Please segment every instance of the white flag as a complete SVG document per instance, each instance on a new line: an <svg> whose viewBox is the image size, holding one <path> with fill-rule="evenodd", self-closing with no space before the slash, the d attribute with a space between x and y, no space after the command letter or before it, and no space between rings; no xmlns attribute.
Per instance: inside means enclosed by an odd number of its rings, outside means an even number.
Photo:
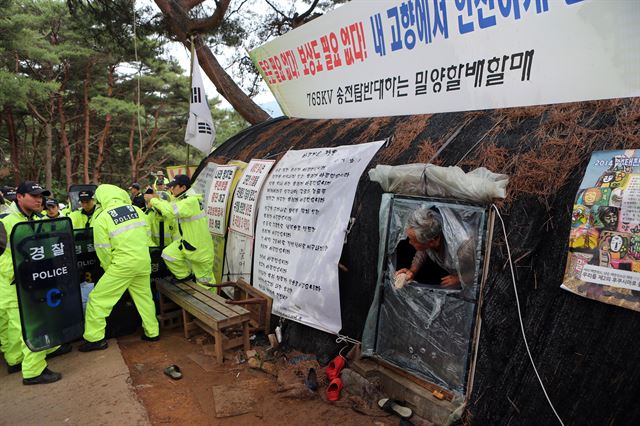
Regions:
<svg viewBox="0 0 640 426"><path fill-rule="evenodd" d="M194 55L192 77L189 117L185 137L185 142L193 146L206 154L210 153L215 136L215 130L207 100L200 71L197 55Z"/></svg>

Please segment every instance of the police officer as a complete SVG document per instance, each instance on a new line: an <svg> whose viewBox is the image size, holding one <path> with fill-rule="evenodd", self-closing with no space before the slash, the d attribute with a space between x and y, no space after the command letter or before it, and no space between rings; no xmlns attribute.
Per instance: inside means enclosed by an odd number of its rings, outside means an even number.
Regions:
<svg viewBox="0 0 640 426"><path fill-rule="evenodd" d="M102 207L102 211L93 221L94 244L100 263L105 272L89 295L86 311L84 338L86 342L78 349L83 352L106 349L109 345L105 339L106 319L124 292L128 290L141 317L144 331L143 340L156 341L159 337L159 328L150 287L151 262L148 245L148 229L144 214L139 208L132 206L128 195L124 190L113 185L103 184L96 189L96 199Z"/></svg>
<svg viewBox="0 0 640 426"><path fill-rule="evenodd" d="M5 251L0 257L0 340L2 344L2 349L10 374L22 370L23 384L27 385L52 383L61 379L62 375L47 369L46 354L58 355L71 351L71 345L63 345L46 351L32 352L23 342L16 288L14 284L15 277L9 240ZM10 207L10 214L1 220L8 238L10 237L12 229L17 223L36 219L36 212L41 208L43 195L48 197L51 193L33 181L25 181L19 185L16 191L16 200Z"/></svg>
<svg viewBox="0 0 640 426"><path fill-rule="evenodd" d="M61 212L57 200L52 198L48 198L46 201L45 205L46 211L46 218L50 219L54 219L58 218L65 217Z"/></svg>
<svg viewBox="0 0 640 426"><path fill-rule="evenodd" d="M93 221L100 211L100 207L96 206L96 202L94 198L94 193L90 190L84 190L79 192L79 197L81 208L70 213L69 217L72 221L73 229L91 228Z"/></svg>
<svg viewBox="0 0 640 426"><path fill-rule="evenodd" d="M165 186L169 183L169 181L164 175L163 171L161 170L157 172L156 171L155 177L156 175L155 183L154 181L153 187L155 191L163 191L165 190Z"/></svg>
<svg viewBox="0 0 640 426"><path fill-rule="evenodd" d="M188 279L193 272L197 282L203 285L216 284L213 275L213 242L208 227L208 220L200 205L201 195L187 196L186 192L191 186L190 178L186 175L176 175L173 181L168 184L169 190L175 199L171 201L162 200L157 194L145 194L145 199L149 201L150 206L158 210L166 218L175 219L180 239L167 246L162 252L162 256L168 268L179 282Z"/></svg>
<svg viewBox="0 0 640 426"><path fill-rule="evenodd" d="M141 187L139 183L135 182L131 185L130 189L131 195L131 201L133 205L143 210L145 209L145 202L143 194L141 192Z"/></svg>
<svg viewBox="0 0 640 426"><path fill-rule="evenodd" d="M148 223L151 233L152 246L159 247L165 247L172 243L172 242L180 239L180 235L178 232L177 225L174 218L170 217L164 217L159 209L154 208L149 205L146 210L147 223ZM170 194L166 192L156 192L161 199L169 201L170 199ZM147 194L153 194L153 190L149 187Z"/></svg>

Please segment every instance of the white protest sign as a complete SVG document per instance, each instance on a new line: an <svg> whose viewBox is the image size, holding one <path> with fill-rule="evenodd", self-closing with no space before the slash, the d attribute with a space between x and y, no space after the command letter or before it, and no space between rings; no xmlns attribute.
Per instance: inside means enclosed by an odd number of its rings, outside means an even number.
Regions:
<svg viewBox="0 0 640 426"><path fill-rule="evenodd" d="M206 212L206 209L208 202L207 196L209 192L218 164L212 163L207 163L206 167L199 173L195 181L192 185L190 189L188 190L188 194L192 195L198 194L203 196L203 208Z"/></svg>
<svg viewBox="0 0 640 426"><path fill-rule="evenodd" d="M253 236L255 228L255 219L258 206L259 194L263 184L275 162L274 160L266 160L252 159L246 168L236 188L233 200L229 225L230 229L244 234L248 236Z"/></svg>
<svg viewBox="0 0 640 426"><path fill-rule="evenodd" d="M225 254L225 258L222 281L236 281L241 278L248 282L251 282L251 270L253 254L253 238L230 229L228 234Z"/></svg>
<svg viewBox="0 0 640 426"><path fill-rule="evenodd" d="M216 168L213 180L208 193L206 211L208 218L210 232L217 235L224 236L226 229L226 208L228 203L233 179L237 169L236 165L221 165Z"/></svg>
<svg viewBox="0 0 640 426"><path fill-rule="evenodd" d="M640 96L640 64L638 47L640 43L640 8L635 0L499 0L484 1L458 0L361 0L348 3L252 51L251 57L287 116L307 118L345 118L434 113L498 108Z"/></svg>
<svg viewBox="0 0 640 426"><path fill-rule="evenodd" d="M327 332L336 333L342 328L339 293L338 266L358 181L363 171L384 142L380 141L358 145L311 149L287 152L274 168L261 193L255 240L254 268L253 285L273 297L273 313Z"/></svg>

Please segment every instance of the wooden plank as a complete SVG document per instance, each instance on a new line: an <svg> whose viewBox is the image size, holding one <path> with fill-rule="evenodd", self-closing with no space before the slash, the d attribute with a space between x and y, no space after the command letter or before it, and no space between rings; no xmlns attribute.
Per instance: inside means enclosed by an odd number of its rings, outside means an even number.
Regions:
<svg viewBox="0 0 640 426"><path fill-rule="evenodd" d="M209 306L199 300L179 289L169 289L159 286L158 285L159 290L169 297L182 308L198 318L202 320L214 329L218 329L218 323L227 319L223 315L209 307Z"/></svg>
<svg viewBox="0 0 640 426"><path fill-rule="evenodd" d="M186 283L181 283L183 286L188 287L206 296L212 300L219 304L224 308L233 312L237 314L243 314L247 313L247 310L239 306L228 305L224 302L227 300L209 291L204 289L198 285L194 283L188 282L184 282Z"/></svg>
<svg viewBox="0 0 640 426"><path fill-rule="evenodd" d="M243 345L243 338L242 336L226 340L223 345L223 350L228 350L240 347L244 346Z"/></svg>
<svg viewBox="0 0 640 426"><path fill-rule="evenodd" d="M262 314L264 319L264 330L267 335L270 331L270 325L272 309L273 299L267 294L258 289L242 279L238 279L237 284L239 288L241 288L248 294L262 298L266 299L266 305L265 310Z"/></svg>
<svg viewBox="0 0 640 426"><path fill-rule="evenodd" d="M250 350L249 329L249 323L244 321L243 326L243 333L242 337L243 343L243 348L245 352L249 350Z"/></svg>
<svg viewBox="0 0 640 426"><path fill-rule="evenodd" d="M230 309L225 305L223 300L219 300L221 297L211 294L207 294L207 291L203 289L196 289L183 283L182 283L177 286L192 296L200 300L226 317L233 317L239 314L238 313Z"/></svg>
<svg viewBox="0 0 640 426"><path fill-rule="evenodd" d="M194 294L189 294L188 298L189 297L199 301L203 303L212 309L217 311L225 319L218 319L218 328L222 329L230 325L242 322L244 320L249 318L249 314L248 310L247 313L242 315L231 312L230 316L226 316L217 310L215 306L211 306L210 302L206 295L201 294L197 292L192 293Z"/></svg>
<svg viewBox="0 0 640 426"><path fill-rule="evenodd" d="M399 376L412 382L428 390L433 393L441 393L444 397L439 399L443 399L447 401L452 401L453 395L450 391L437 385L417 377L381 359L375 358L375 360L378 364L378 366L386 369L391 371Z"/></svg>

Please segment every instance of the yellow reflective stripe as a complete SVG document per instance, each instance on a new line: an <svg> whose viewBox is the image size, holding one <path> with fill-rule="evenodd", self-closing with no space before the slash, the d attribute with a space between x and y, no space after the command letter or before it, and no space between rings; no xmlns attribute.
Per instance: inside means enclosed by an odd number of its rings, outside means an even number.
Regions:
<svg viewBox="0 0 640 426"><path fill-rule="evenodd" d="M110 248L111 246L111 244L94 244L94 247L97 248Z"/></svg>
<svg viewBox="0 0 640 426"><path fill-rule="evenodd" d="M135 222L124 226L109 233L109 236L112 238L122 233L130 230L133 229L141 227L146 226L146 222L142 221L138 222Z"/></svg>
<svg viewBox="0 0 640 426"><path fill-rule="evenodd" d="M179 215L179 211L178 208L177 203L173 202L175 203L171 203L171 205L173 209L175 215L177 216Z"/></svg>
<svg viewBox="0 0 640 426"><path fill-rule="evenodd" d="M166 253L162 253L161 256L164 259L168 261L173 262L177 261L177 259L165 254Z"/></svg>
<svg viewBox="0 0 640 426"><path fill-rule="evenodd" d="M188 223L202 218L206 216L206 215L203 211L202 213L195 216L190 217L185 219L181 219L181 223Z"/></svg>

